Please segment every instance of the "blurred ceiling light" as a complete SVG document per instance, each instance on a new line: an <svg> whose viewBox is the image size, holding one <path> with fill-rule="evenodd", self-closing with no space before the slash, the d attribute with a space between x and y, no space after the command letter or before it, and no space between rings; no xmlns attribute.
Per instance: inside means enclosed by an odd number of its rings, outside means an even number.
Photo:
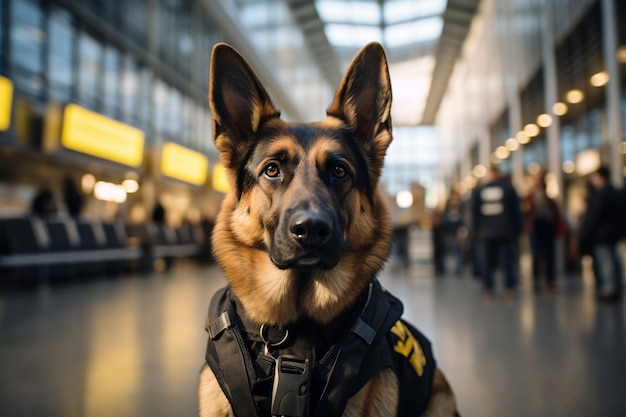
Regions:
<svg viewBox="0 0 626 417"><path fill-rule="evenodd" d="M566 93L566 99L569 103L573 104L577 104L583 101L584 99L584 94L581 90L577 89L572 89Z"/></svg>
<svg viewBox="0 0 626 417"><path fill-rule="evenodd" d="M535 137L539 135L540 131L540 127L536 125L538 124L530 123L526 125L525 124L524 131L530 138Z"/></svg>
<svg viewBox="0 0 626 417"><path fill-rule="evenodd" d="M490 160L492 164L496 165L502 162L500 158L494 153L493 155L492 153Z"/></svg>
<svg viewBox="0 0 626 417"><path fill-rule="evenodd" d="M81 181L81 187L84 193L87 194L91 194L94 188L94 186L96 182L94 175L87 173L82 176Z"/></svg>
<svg viewBox="0 0 626 417"><path fill-rule="evenodd" d="M562 167L563 172L567 174L571 174L575 172L575 164L573 161L569 160L563 162Z"/></svg>
<svg viewBox="0 0 626 417"><path fill-rule="evenodd" d="M515 136L517 140L520 144L526 144L530 142L530 137L523 131L519 131Z"/></svg>
<svg viewBox="0 0 626 417"><path fill-rule="evenodd" d="M545 128L551 125L552 123L552 118L549 114L545 113L541 114L537 117L537 124L541 127Z"/></svg>
<svg viewBox="0 0 626 417"><path fill-rule="evenodd" d="M546 192L547 196L553 199L557 198L560 192L558 183L555 178L547 178L546 181Z"/></svg>
<svg viewBox="0 0 626 417"><path fill-rule="evenodd" d="M505 159L509 157L510 156L510 152L508 148L504 146L499 146L495 151L495 155L500 159Z"/></svg>
<svg viewBox="0 0 626 417"><path fill-rule="evenodd" d="M124 188L127 194L128 192L129 194L137 192L139 188L139 185L137 181L133 179L127 179L122 182L123 189Z"/></svg>
<svg viewBox="0 0 626 417"><path fill-rule="evenodd" d="M510 138L506 140L505 145L508 150L512 152L513 152L520 148L519 147L520 145L517 139L515 138Z"/></svg>
<svg viewBox="0 0 626 417"><path fill-rule="evenodd" d="M97 181L94 187L94 197L99 200L111 202L122 203L126 201L127 195L126 191L122 185L118 185L109 182Z"/></svg>
<svg viewBox="0 0 626 417"><path fill-rule="evenodd" d="M399 191L396 195L396 203L399 208L410 208L413 204L413 196L411 192L407 190Z"/></svg>
<svg viewBox="0 0 626 417"><path fill-rule="evenodd" d="M487 170L485 166L481 164L479 164L475 166L472 171L473 175L477 178L481 178L485 176L487 172Z"/></svg>
<svg viewBox="0 0 626 417"><path fill-rule="evenodd" d="M558 102L553 105L553 111L556 116L562 116L566 114L568 110L568 105L562 102Z"/></svg>
<svg viewBox="0 0 626 417"><path fill-rule="evenodd" d="M601 71L592 75L590 78L590 82L592 86L597 87L601 87L607 84L609 80L609 76L607 72L605 71Z"/></svg>
<svg viewBox="0 0 626 417"><path fill-rule="evenodd" d="M617 54L617 58L620 63L626 63L626 45L624 46L620 46L618 49Z"/></svg>

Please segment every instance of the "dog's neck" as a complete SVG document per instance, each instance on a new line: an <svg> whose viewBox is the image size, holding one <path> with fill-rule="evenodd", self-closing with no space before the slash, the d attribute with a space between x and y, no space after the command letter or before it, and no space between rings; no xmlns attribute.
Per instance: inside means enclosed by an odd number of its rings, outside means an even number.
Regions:
<svg viewBox="0 0 626 417"><path fill-rule="evenodd" d="M287 339L276 348L289 350L293 349L300 352L309 351L312 358L322 358L331 347L336 344L352 327L367 304L370 286L366 286L365 290L356 298L354 302L341 312L328 323L319 323L308 317L301 317L296 321L283 326L274 326L256 322L250 319L246 312L245 308L236 296L232 293L232 301L235 303L237 314L252 345L259 343L263 344L269 341L273 345L282 340L289 331ZM266 335L262 335L262 326L264 327L263 331Z"/></svg>

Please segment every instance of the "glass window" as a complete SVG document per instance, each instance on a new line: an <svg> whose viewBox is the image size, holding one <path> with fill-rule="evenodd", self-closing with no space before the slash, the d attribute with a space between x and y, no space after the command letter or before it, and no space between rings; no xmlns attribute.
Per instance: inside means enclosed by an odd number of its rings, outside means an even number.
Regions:
<svg viewBox="0 0 626 417"><path fill-rule="evenodd" d="M45 38L45 34L42 29L43 19L43 13L39 2L32 0L20 0L12 3L12 11L11 20L13 24L11 32L11 55L10 59L15 69L14 78L17 87L29 93L37 95L41 92L43 85L43 42Z"/></svg>
<svg viewBox="0 0 626 417"><path fill-rule="evenodd" d="M68 12L54 7L50 14L49 23L48 73L49 89L49 93L52 98L64 101L70 101L74 76L74 67L72 63L73 39L73 30L72 25L71 16Z"/></svg>
<svg viewBox="0 0 626 417"><path fill-rule="evenodd" d="M138 118L139 114L138 109L138 105L140 86L140 74L135 61L131 56L125 56L123 61L120 84L120 108L122 116L121 118L124 122L138 126Z"/></svg>
<svg viewBox="0 0 626 417"><path fill-rule="evenodd" d="M153 133L154 125L154 117L156 114L154 109L156 106L151 99L151 86L152 74L148 68L142 68L140 72L139 107L139 118L140 126L147 132Z"/></svg>
<svg viewBox="0 0 626 417"><path fill-rule="evenodd" d="M103 108L105 113L113 117L116 117L119 109L120 97L120 56L119 51L111 47L107 47L104 56L104 72L103 76L104 88L104 99Z"/></svg>
<svg viewBox="0 0 626 417"><path fill-rule="evenodd" d="M167 86L160 80L155 80L153 84L152 91L153 115L153 126L156 134L161 134L164 132L166 125L167 109L167 105L169 97L169 92Z"/></svg>
<svg viewBox="0 0 626 417"><path fill-rule="evenodd" d="M79 38L79 97L81 102L97 111L98 109L100 96L100 76L102 68L101 60L103 55L103 48L101 44L92 37L82 32Z"/></svg>

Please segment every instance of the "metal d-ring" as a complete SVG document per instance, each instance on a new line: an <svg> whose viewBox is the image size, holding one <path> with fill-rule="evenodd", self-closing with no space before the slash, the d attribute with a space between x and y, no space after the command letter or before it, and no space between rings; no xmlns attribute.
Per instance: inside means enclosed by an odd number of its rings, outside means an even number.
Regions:
<svg viewBox="0 0 626 417"><path fill-rule="evenodd" d="M289 334L289 330L285 328L285 335L280 341L273 343L268 339L269 335L266 336L267 331L267 327L264 323L260 327L259 333L262 340L265 343L264 350L265 355L267 356L270 348L276 348L280 346L285 343L288 338Z"/></svg>

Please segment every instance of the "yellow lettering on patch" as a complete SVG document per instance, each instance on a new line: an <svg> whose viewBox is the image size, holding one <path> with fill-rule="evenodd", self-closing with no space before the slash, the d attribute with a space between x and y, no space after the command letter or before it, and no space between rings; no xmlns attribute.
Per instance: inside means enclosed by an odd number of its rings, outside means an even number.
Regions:
<svg viewBox="0 0 626 417"><path fill-rule="evenodd" d="M410 331L401 321L397 321L390 331L400 338L399 339L394 347L395 351L408 359L418 376L422 376L426 363L426 359L421 347Z"/></svg>

